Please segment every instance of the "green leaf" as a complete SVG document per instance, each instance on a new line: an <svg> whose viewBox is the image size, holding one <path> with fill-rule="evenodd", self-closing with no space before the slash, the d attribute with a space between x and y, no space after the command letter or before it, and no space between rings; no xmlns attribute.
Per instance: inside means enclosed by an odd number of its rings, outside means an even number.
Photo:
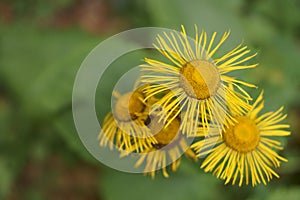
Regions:
<svg viewBox="0 0 300 200"><path fill-rule="evenodd" d="M11 91L17 99L19 104L23 110L29 117L42 118L48 117L61 109L65 106L71 104L71 98L73 83L75 78L76 72L84 58L88 53L100 40L99 38L91 37L82 33L71 30L67 32L57 32L37 30L29 26L16 25L14 26L8 26L1 34L3 39L1 47L0 72L6 83Z"/></svg>
<svg viewBox="0 0 300 200"><path fill-rule="evenodd" d="M58 137L63 139L64 143L67 145L67 149L79 156L79 158L91 163L97 163L97 162L90 154L85 147L81 141L77 132L73 121L73 117L71 112L67 112L59 116L55 119L53 124L56 131L58 133ZM96 137L95 140L97 139Z"/></svg>
<svg viewBox="0 0 300 200"><path fill-rule="evenodd" d="M261 196L255 196L250 200L257 200L261 199L270 200L280 200L284 199L293 200L298 200L300 196L300 187L292 187L290 188L282 187L271 191L269 190L267 194L266 194L264 198L261 198Z"/></svg>
<svg viewBox="0 0 300 200"><path fill-rule="evenodd" d="M209 174L206 174L198 168L195 163L190 163L185 160L184 159L177 172L171 173L168 179L164 178L161 173L157 174L153 181L149 176L145 176L141 174L132 174L121 172L106 168L101 178L101 187L105 199L112 200L122 199L129 196L131 200L137 200L144 199L142 200L164 199L168 200L195 199L216 199L221 198L221 194L218 191L219 184L217 179Z"/></svg>

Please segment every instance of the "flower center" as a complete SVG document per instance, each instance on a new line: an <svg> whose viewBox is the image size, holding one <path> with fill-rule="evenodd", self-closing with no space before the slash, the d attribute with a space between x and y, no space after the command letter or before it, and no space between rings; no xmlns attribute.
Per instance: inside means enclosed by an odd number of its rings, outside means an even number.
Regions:
<svg viewBox="0 0 300 200"><path fill-rule="evenodd" d="M188 96L201 100L206 99L210 97L215 94L220 85L221 79L220 80L220 75L217 68L216 67L213 63L203 60L195 60L185 64L181 69L180 74L181 74L180 79L180 84Z"/></svg>
<svg viewBox="0 0 300 200"><path fill-rule="evenodd" d="M145 106L142 100L144 97L141 93L135 92L130 92L125 94L119 98L114 109L114 113L118 120L121 121L126 122L131 120L135 120L139 115L140 114L144 111L145 107Z"/></svg>
<svg viewBox="0 0 300 200"><path fill-rule="evenodd" d="M148 126L149 127L151 132L154 136L158 143L158 144L154 145L158 148L160 148L171 143L176 137L178 134L180 123L179 119L176 118L166 127L162 121L160 123L159 121L159 117L155 116L153 117L152 115L151 122Z"/></svg>
<svg viewBox="0 0 300 200"><path fill-rule="evenodd" d="M233 149L239 152L246 153L251 151L255 149L257 146L259 142L260 136L258 129L255 122L247 117L241 117L237 118L237 123L233 126L228 127L226 130L223 134L223 137L226 144Z"/></svg>

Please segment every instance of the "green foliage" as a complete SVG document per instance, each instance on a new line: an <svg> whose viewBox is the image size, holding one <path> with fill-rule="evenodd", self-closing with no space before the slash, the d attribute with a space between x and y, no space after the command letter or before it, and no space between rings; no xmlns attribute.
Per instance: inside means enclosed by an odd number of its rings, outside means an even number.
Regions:
<svg viewBox="0 0 300 200"><path fill-rule="evenodd" d="M84 57L100 40L100 38L92 38L75 30L71 30L63 34L53 31L43 30L39 30L27 25L17 24L13 26L6 26L1 33L1 52L0 67L1 86L0 105L0 128L1 140L0 165L1 181L0 198L8 192L12 183L24 166L25 159L44 159L44 157L54 151L57 141L64 140L68 147L68 152L73 150L74 142L76 143L77 153L81 152L85 157L89 156L79 140L76 132L73 128L72 116L68 115L67 121L64 120L65 113L70 113L71 109L71 98L73 83L77 70ZM62 122L69 126L68 130L59 127Z"/></svg>
<svg viewBox="0 0 300 200"><path fill-rule="evenodd" d="M167 179L163 178L162 174L158 174L153 181L150 177L139 174L128 174L109 169L105 169L105 172L101 180L101 186L105 199L110 200L117 199L121 199L124 197L129 197L133 200L137 200L142 199L146 200L161 199L169 200L192 199L218 199L222 197L221 193L212 191L219 191L221 186L221 182L208 174L200 173L198 167L192 163L184 159L181 164L181 165L176 173L170 173L171 177Z"/></svg>
<svg viewBox="0 0 300 200"><path fill-rule="evenodd" d="M22 17L26 16L26 17L34 19L37 18L37 19L42 18L49 17L59 10L64 8L70 5L73 5L71 4L77 1L73 0L54 0L50 1L40 0L26 0L28 1L20 0L14 0L13 4L13 9L17 16Z"/></svg>

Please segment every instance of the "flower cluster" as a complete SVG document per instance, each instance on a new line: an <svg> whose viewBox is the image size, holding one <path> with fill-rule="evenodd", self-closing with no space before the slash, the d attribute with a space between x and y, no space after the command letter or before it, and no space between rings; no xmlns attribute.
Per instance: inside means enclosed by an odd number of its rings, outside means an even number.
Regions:
<svg viewBox="0 0 300 200"><path fill-rule="evenodd" d="M185 155L196 162L201 158L200 168L206 172L210 172L227 183L231 182L240 186L244 183L255 185L261 182L265 184L271 180L273 176L279 177L274 168L279 168L281 161L288 161L277 153L283 149L281 142L276 139L276 137L289 135L289 125L280 123L287 117L282 113L283 107L276 111L258 115L264 106L263 91L254 101L245 89L250 87L257 88L254 85L235 78L228 74L233 71L254 68L258 64L248 64L256 54L251 54L250 50L242 43L223 55L218 54L218 50L231 33L225 32L218 41L216 32L208 39L207 33L202 31L200 35L195 25L196 36L192 39L188 37L183 26L181 32L172 31L157 36L157 44L153 45L168 61L164 62L149 58L145 58L145 64L141 65L142 76L137 80L137 86L132 91L122 95L114 91L116 101L113 110L105 117L102 129L99 135L100 146L119 149L122 156L130 156L130 152L138 153L139 157L135 167L144 166L145 172L153 177L160 168L164 176L168 177L167 165L173 172L179 167L181 154Z"/></svg>

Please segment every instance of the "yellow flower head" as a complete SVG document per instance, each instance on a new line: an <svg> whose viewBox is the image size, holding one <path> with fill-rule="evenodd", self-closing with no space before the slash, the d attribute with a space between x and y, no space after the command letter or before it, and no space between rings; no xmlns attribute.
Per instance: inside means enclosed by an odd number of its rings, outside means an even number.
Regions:
<svg viewBox="0 0 300 200"><path fill-rule="evenodd" d="M135 167L140 167L138 166L144 165L144 172L154 178L157 171L162 168L163 177L169 177L166 167L170 165L172 171L176 171L180 164L180 156L184 153L189 157L197 161L197 158L193 151L190 149L186 139L179 131L180 123L180 119L176 118L167 126L160 122L158 116L152 115L151 118L151 122L148 124L149 130L154 136L157 141L157 144L153 144L149 149L142 151L138 160L136 163Z"/></svg>
<svg viewBox="0 0 300 200"><path fill-rule="evenodd" d="M192 145L199 157L209 154L202 163L201 167L207 172L212 172L219 178L225 180L225 184L229 183L231 180L233 185L238 181L238 185L241 186L245 182L247 186L251 182L252 186L262 182L265 184L271 180L273 176L278 177L280 176L272 169L280 167L280 161L288 161L275 151L283 149L280 142L273 138L277 136L285 136L290 135L290 132L282 129L290 127L286 124L277 124L285 119L287 115L282 115L283 106L275 112L268 112L260 116L257 115L262 109L264 105L263 97L263 93L261 93L246 115L239 115L233 110L231 110L232 114L236 119L235 123L226 128L221 137L217 132L210 135L207 138ZM207 136L203 131L199 131L199 136Z"/></svg>
<svg viewBox="0 0 300 200"><path fill-rule="evenodd" d="M239 45L235 48L224 55L219 57L215 57L215 53L229 36L229 32L225 32L219 41L215 45L216 32L214 32L209 42L206 34L203 30L199 37L196 25L196 35L194 40L189 39L183 26L181 33L174 32L166 33L162 36L158 35L157 39L158 45L154 47L173 63L169 64L155 60L145 58L146 64L141 66L141 70L145 73L140 80L142 83L149 84L145 89L147 98L157 94L161 94L165 95L158 101L158 105L162 105L163 109L169 111L165 118L161 112L160 116L170 123L177 117L179 113L185 113L181 118L181 125L180 130L189 137L195 134L200 120L205 127L209 127L210 124L218 124L226 127L233 122L227 110L226 101L231 101L235 109L241 114L245 110L249 109L248 100L251 100L250 96L239 86L239 84L251 87L255 86L226 75L229 72L242 69L253 68L257 66L256 64L250 65L244 63L256 55L249 55L250 51L246 46ZM236 92L227 86L230 82L242 92L240 93ZM176 114L173 114L176 107L179 107ZM167 90L172 91L168 93Z"/></svg>
<svg viewBox="0 0 300 200"><path fill-rule="evenodd" d="M114 149L113 148L115 144L119 150L131 150L133 149L138 152L145 148L149 148L153 144L157 143L154 137L150 135L148 129L144 123L148 116L149 102L144 100L144 95L141 88L137 89L138 90L121 95L114 91L113 93L116 99L115 106L112 112L108 113L104 119L103 126L98 138L100 142L100 146L106 147L108 144L110 149ZM138 143L134 142L139 138Z"/></svg>

